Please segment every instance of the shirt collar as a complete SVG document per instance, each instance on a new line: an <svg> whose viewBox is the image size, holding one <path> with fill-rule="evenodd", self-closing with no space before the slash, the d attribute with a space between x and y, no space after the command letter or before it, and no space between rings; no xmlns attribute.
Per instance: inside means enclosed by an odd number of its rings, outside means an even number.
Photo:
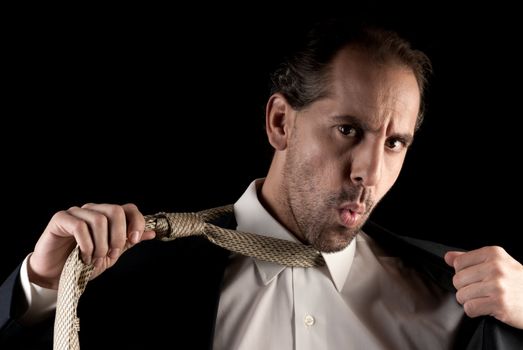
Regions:
<svg viewBox="0 0 523 350"><path fill-rule="evenodd" d="M244 193L234 205L234 212L237 223L237 230L275 238L282 239L299 243L297 239L274 218L269 214L259 201L257 193L263 183L264 179L257 179L252 182ZM331 277L331 279L339 292L342 290L351 267L355 251L356 240L354 239L349 245L340 252L332 253L322 253ZM265 285L271 282L279 273L283 271L286 267L279 264L260 260L254 258L255 265Z"/></svg>

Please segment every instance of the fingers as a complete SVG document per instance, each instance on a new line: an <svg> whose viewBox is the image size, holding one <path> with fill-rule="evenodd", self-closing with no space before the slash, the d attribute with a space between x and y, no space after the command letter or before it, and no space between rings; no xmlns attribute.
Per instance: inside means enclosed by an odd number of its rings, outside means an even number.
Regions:
<svg viewBox="0 0 523 350"><path fill-rule="evenodd" d="M459 271L454 275L453 280L453 284L458 291L459 289L474 283L484 281L492 275L493 271L492 272L493 266L486 263L481 263L481 264L468 267L464 269Z"/></svg>
<svg viewBox="0 0 523 350"><path fill-rule="evenodd" d="M457 301L463 305L465 313L470 317L489 315L516 328L523 328L523 265L513 258L502 247L484 247L467 253L459 252L448 252L445 256L445 261L455 269L456 273L453 279L453 283L457 290L456 297Z"/></svg>
<svg viewBox="0 0 523 350"><path fill-rule="evenodd" d="M454 286L458 289L473 283L492 279L496 276L500 276L503 272L503 262L508 255L501 247L484 247L479 249L468 252L457 252L453 251L449 252L445 255L445 261L450 265L454 267L456 273L453 279Z"/></svg>
<svg viewBox="0 0 523 350"><path fill-rule="evenodd" d="M458 289L456 296L457 301L462 305L469 301L479 298L485 298L499 294L501 291L496 284L492 283L482 282L477 282L468 285L464 287Z"/></svg>
<svg viewBox="0 0 523 350"><path fill-rule="evenodd" d="M107 257L114 261L128 248L141 241L145 223L143 216L134 204L127 204L122 206L107 204L86 204L82 208L74 207L65 212L76 219L72 231L80 247L84 262L88 263L101 258ZM155 236L149 233L146 238L151 238Z"/></svg>
<svg viewBox="0 0 523 350"><path fill-rule="evenodd" d="M90 264L94 249L94 243L90 234L90 229L87 223L74 215L69 211L61 211L56 213L53 217L51 221L56 223L57 228L52 230L54 235L62 237L67 237L72 235L79 246L82 254L82 259L85 263ZM46 246L43 250L50 254L55 254L56 249L52 248L48 250ZM39 246L42 245L40 240L35 248L35 253L39 252ZM69 250L66 250L64 258L69 254Z"/></svg>
<svg viewBox="0 0 523 350"><path fill-rule="evenodd" d="M500 247L491 246L489 247L485 247L467 252L458 252L454 251L448 252L445 256L445 261L450 265L454 267L457 272L470 266L479 264L488 260L496 259L501 258L507 255L504 249Z"/></svg>
<svg viewBox="0 0 523 350"><path fill-rule="evenodd" d="M125 245L127 238L127 228L125 212L121 206L105 204L87 204L82 207L98 217L101 222L105 222L106 231L103 231L103 226L101 226L102 230L92 233L95 239L99 239L101 243L101 246L95 245L96 248L100 248L102 250L95 249L94 258L99 258L107 255L109 258L116 259L121 254ZM104 236L107 242L106 246L103 241Z"/></svg>
<svg viewBox="0 0 523 350"><path fill-rule="evenodd" d="M68 213L78 219L78 223L76 229L73 233L77 241L82 240L87 240L90 238L92 242L92 250L86 251L81 250L85 258L90 261L89 256L93 259L101 258L107 255L109 245L108 244L108 239L109 225L107 217L101 213L83 208L73 207L67 210Z"/></svg>
<svg viewBox="0 0 523 350"><path fill-rule="evenodd" d="M87 264L94 263L95 269L91 277L95 277L114 264L125 250L142 240L155 238L155 231L143 232L145 225L144 218L135 205L127 204L122 206L106 204L86 204L82 208L74 207L64 211L57 212L49 222L36 244L33 252L28 262L28 272L30 281L46 288L57 288L60 275L67 258L76 244L80 247L82 261Z"/></svg>
<svg viewBox="0 0 523 350"><path fill-rule="evenodd" d="M509 307L510 303L506 299L507 290L506 286L498 280L493 280L491 281L474 283L459 289L456 294L456 298L459 303L463 305L465 313L470 317L475 317L487 315L493 316L503 321L506 321L506 315L510 312Z"/></svg>
<svg viewBox="0 0 523 350"><path fill-rule="evenodd" d="M463 304L464 310L467 315L472 318L487 315L493 315L494 309L494 303L490 300L493 298L487 297L483 297L479 298L475 298L467 301Z"/></svg>
<svg viewBox="0 0 523 350"><path fill-rule="evenodd" d="M126 204L122 206L122 210L124 211L127 222L127 228L129 243L133 245L140 242L145 226L145 220L143 216L138 209L135 204Z"/></svg>
<svg viewBox="0 0 523 350"><path fill-rule="evenodd" d="M147 240L153 239L157 234L153 231L144 231L145 227L145 220L142 214L134 204L127 204L122 206L125 213L127 219L128 233L128 238L126 248L130 247L142 241Z"/></svg>
<svg viewBox="0 0 523 350"><path fill-rule="evenodd" d="M468 252L458 252L454 251L448 252L445 256L445 261L450 265L454 267L456 273L453 279L453 283L457 290L471 284L483 281L491 280L498 276L502 275L502 271L504 258L508 255L501 247L485 247Z"/></svg>
<svg viewBox="0 0 523 350"><path fill-rule="evenodd" d="M466 252L456 251L450 251L446 253L444 257L445 262L450 266L454 267L454 262L457 257L465 253Z"/></svg>

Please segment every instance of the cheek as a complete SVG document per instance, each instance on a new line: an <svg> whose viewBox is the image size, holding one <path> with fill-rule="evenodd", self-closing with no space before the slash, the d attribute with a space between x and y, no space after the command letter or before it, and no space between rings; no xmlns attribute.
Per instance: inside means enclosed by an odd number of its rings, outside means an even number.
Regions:
<svg viewBox="0 0 523 350"><path fill-rule="evenodd" d="M317 135L311 132L301 139L305 141L298 145L298 151L303 162L316 173L320 172L331 171L332 165L339 158L336 154L336 150L332 149L332 142L323 135Z"/></svg>
<svg viewBox="0 0 523 350"><path fill-rule="evenodd" d="M328 134L324 129L318 128L306 130L302 129L298 130L302 133L299 138L300 141L295 143L293 149L295 163L300 172L300 175L310 183L315 183L314 188L318 189L322 188L326 188L330 190L338 190L343 185L346 180L346 176L349 172L350 165L350 155L345 144L336 141L331 134Z"/></svg>

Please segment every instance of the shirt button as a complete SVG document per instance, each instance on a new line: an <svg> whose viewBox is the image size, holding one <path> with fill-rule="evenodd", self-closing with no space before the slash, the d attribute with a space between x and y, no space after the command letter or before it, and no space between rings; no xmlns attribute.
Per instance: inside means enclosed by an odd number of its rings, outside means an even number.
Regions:
<svg viewBox="0 0 523 350"><path fill-rule="evenodd" d="M310 327L310 326L314 325L315 321L314 317L310 315L306 315L304 318L304 323L305 325Z"/></svg>

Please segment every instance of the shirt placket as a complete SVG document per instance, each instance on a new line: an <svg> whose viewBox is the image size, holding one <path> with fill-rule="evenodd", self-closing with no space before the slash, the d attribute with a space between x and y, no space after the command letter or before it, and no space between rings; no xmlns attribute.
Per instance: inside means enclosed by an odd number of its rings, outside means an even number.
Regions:
<svg viewBox="0 0 523 350"><path fill-rule="evenodd" d="M321 348L322 339L325 340L325 336L324 319L318 306L320 302L320 296L315 294L315 288L311 291L306 269L302 268L293 268L294 313L295 345L295 350L311 350Z"/></svg>

